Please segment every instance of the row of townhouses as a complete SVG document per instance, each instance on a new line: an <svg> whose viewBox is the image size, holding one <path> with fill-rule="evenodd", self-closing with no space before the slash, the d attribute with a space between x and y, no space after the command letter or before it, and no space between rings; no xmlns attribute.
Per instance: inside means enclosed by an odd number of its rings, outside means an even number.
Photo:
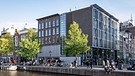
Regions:
<svg viewBox="0 0 135 76"><path fill-rule="evenodd" d="M40 53L38 55L39 58L58 58L65 56L66 56L63 49L64 47L65 38L68 34L68 32L70 25L73 21L76 21L79 25L79 26L82 30L83 33L88 34L88 44L91 48L87 53L83 53L79 56L83 59L91 59L92 57L94 65L95 64L99 64L103 62L101 61L104 59L112 59L117 60L118 58L122 58L127 60L131 59L135 60L135 28L133 25L133 21L132 19L125 22L119 23L119 20L112 15L96 4L94 4L90 6L82 9L80 9L73 11L67 12L60 14L55 14L44 17L37 19L38 23L38 29L34 28L33 29L38 32L37 33L39 37L39 41L43 46ZM25 28L19 31L16 29L14 29L15 47L17 49L19 49L19 43L26 35L27 37L28 30L29 29ZM5 30L4 28L3 31L2 30L1 35L3 35Z"/></svg>

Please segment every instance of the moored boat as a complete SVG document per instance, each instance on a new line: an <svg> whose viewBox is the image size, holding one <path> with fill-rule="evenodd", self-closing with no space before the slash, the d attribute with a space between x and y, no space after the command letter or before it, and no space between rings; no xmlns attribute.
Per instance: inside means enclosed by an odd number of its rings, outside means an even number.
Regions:
<svg viewBox="0 0 135 76"><path fill-rule="evenodd" d="M16 65L8 64L10 63L5 63L1 65L1 70L17 70L17 66Z"/></svg>

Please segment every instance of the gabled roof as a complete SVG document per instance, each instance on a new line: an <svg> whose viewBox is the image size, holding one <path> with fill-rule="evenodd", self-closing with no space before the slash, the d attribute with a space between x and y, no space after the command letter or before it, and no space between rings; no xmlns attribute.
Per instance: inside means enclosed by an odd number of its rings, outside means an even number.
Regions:
<svg viewBox="0 0 135 76"><path fill-rule="evenodd" d="M135 26L132 27L122 28L121 31L127 31L131 33L133 33L131 34L135 36Z"/></svg>

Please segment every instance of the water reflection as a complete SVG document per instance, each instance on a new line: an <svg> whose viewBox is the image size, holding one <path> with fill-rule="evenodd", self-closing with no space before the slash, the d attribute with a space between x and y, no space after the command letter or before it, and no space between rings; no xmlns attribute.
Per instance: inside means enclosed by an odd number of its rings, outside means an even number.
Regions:
<svg viewBox="0 0 135 76"><path fill-rule="evenodd" d="M0 76L77 76L75 75L69 75L61 74L47 73L39 72L35 72L21 71L10 71L0 70Z"/></svg>

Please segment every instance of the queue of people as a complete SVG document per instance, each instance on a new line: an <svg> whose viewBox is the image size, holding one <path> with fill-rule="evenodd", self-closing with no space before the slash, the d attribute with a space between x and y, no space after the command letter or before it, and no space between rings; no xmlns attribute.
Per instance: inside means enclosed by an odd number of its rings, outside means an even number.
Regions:
<svg viewBox="0 0 135 76"><path fill-rule="evenodd" d="M4 59L0 61L0 65L7 63L9 63L11 65L16 65L17 64L17 60L15 58L14 61L11 57L11 59Z"/></svg>
<svg viewBox="0 0 135 76"><path fill-rule="evenodd" d="M106 73L110 73L112 70L116 70L115 64L114 60L108 61L110 60L103 60L103 67L106 72Z"/></svg>

